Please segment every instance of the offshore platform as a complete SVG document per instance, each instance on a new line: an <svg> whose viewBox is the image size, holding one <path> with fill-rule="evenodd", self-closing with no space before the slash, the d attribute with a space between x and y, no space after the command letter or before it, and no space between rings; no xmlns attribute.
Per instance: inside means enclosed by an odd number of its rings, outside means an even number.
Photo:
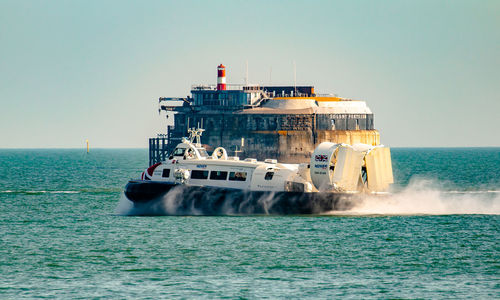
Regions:
<svg viewBox="0 0 500 300"><path fill-rule="evenodd" d="M167 132L149 140L149 165L169 159L168 155L187 134L190 127L201 127L206 130L200 140L210 151L210 146L221 146L232 151L235 156L249 157L261 160L269 158L285 163L300 163L309 161L314 150L320 143L325 142L352 144L361 143L377 146L380 142L380 134L374 127L374 119L373 114L364 101L342 98L329 94L316 94L313 86L263 86L252 84L226 84L225 66L221 64L217 67L217 85L192 85L191 95L184 98L164 97L159 98L159 110L174 113L174 126L167 126Z"/></svg>

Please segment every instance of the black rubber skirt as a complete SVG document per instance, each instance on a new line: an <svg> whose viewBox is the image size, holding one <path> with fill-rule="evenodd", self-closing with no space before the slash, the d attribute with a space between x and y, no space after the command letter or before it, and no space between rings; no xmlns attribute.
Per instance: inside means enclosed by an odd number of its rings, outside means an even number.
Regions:
<svg viewBox="0 0 500 300"><path fill-rule="evenodd" d="M253 191L234 189L199 186L180 185L169 183L145 180L131 180L125 187L125 196L134 203L135 207L145 207L152 204L165 206L164 214L179 215L215 215L238 214L318 214L330 211L351 209L355 199L353 194L335 193L317 193Z"/></svg>

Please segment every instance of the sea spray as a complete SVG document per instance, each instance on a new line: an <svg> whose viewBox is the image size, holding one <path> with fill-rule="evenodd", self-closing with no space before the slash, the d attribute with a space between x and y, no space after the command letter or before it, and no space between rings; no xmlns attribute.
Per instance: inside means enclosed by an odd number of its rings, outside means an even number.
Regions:
<svg viewBox="0 0 500 300"><path fill-rule="evenodd" d="M429 215L472 214L481 214L500 215L500 191L491 190L485 191L449 191L442 189L441 185L437 181L421 179L410 180L410 184L405 188L386 197L370 196L363 197L352 209L345 211L333 211L328 214L345 215L345 214L364 215L371 215L375 214L390 215L414 215L418 214Z"/></svg>
<svg viewBox="0 0 500 300"><path fill-rule="evenodd" d="M134 207L133 202L128 199L127 198L123 192L122 192L117 206L115 209L115 214L120 215L128 215L132 213Z"/></svg>

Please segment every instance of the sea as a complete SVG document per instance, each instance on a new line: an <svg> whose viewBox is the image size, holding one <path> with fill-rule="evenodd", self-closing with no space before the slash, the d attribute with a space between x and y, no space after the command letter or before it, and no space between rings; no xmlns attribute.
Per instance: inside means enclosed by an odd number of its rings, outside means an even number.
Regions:
<svg viewBox="0 0 500 300"><path fill-rule="evenodd" d="M129 179L138 177L147 166L149 152L145 149L91 149L89 154L83 149L0 149L0 299L50 298L67 299L199 299L207 298L250 299L256 298L319 299L351 298L432 299L447 298L500 299L500 148L395 148L391 150L395 183L390 197L368 198L348 211L330 212L318 215L137 216L132 212L130 202L124 197L123 188Z"/></svg>

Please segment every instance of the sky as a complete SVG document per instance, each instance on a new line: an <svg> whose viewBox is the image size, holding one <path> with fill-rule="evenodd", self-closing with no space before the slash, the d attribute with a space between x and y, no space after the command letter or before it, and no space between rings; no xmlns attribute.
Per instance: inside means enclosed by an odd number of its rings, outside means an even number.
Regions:
<svg viewBox="0 0 500 300"><path fill-rule="evenodd" d="M500 146L500 1L438 1L358 1L77 1L22 1L0 0L0 148L84 148L86 138L95 148L147 148L149 138L165 132L166 117L158 114L158 97L188 96L192 84L216 84L216 65L225 64L228 83L243 83L247 61L249 83L293 85L293 65L295 61L297 85L314 85L317 93L336 93L342 97L365 100L375 115L375 126L380 132L382 143L392 147L455 147Z"/></svg>

